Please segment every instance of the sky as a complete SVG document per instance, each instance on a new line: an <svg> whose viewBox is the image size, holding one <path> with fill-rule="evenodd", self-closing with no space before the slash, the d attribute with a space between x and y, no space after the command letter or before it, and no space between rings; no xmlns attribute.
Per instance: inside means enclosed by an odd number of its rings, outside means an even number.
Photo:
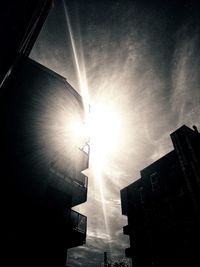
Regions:
<svg viewBox="0 0 200 267"><path fill-rule="evenodd" d="M100 169L88 168L87 173L89 178L88 199L86 203L74 209L88 216L88 227L86 244L82 247L71 249L68 256L68 264L73 267L100 267L103 260L103 252L107 251L112 258L120 258L124 256L124 249L129 246L128 237L123 235L122 227L128 223L126 217L121 215L120 190L140 177L140 170L144 168L173 149L169 134L184 124L190 127L195 124L200 127L200 21L199 17L200 11L198 1L142 0L104 1L80 0L68 1L56 0L51 10L31 53L30 57L65 77L68 81L79 93L83 95L80 78L87 82L88 93L92 102L102 107L103 112L114 115L118 124L110 140L115 140L113 151L107 149L109 144L104 147L103 162ZM106 136L112 130L99 121ZM96 155L92 155L94 162Z"/></svg>

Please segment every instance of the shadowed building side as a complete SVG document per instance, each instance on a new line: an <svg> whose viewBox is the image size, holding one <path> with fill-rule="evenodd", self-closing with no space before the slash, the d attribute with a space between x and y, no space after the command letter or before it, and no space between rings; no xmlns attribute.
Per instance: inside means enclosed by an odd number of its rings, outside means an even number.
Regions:
<svg viewBox="0 0 200 267"><path fill-rule="evenodd" d="M77 135L77 130L83 122L84 114L83 110L82 99L63 77L27 58L52 5L52 0L18 1L12 0L8 2L2 1L0 11L0 32L1 36L0 53L1 64L0 69L0 115L1 131L0 136L1 148L0 159L3 203L2 208L3 226L1 232L4 262L5 266L17 265L22 266L65 266L67 249L85 243L87 218L71 209L71 207L85 202L87 198L87 177L81 172L88 167L88 156L82 148L86 141L81 132Z"/></svg>
<svg viewBox="0 0 200 267"><path fill-rule="evenodd" d="M67 83L66 79L30 59L23 58L8 83L0 105L1 141L1 178L3 191L3 218L4 226L1 230L5 237L1 240L5 250L5 266L17 265L22 266L65 266L67 253L67 249L84 244L86 237L87 218L83 215L72 210L71 208L87 200L87 178L82 171L88 168L88 154L83 151L84 146L87 145L87 138L82 131L84 124L84 113L82 99L74 89Z"/></svg>
<svg viewBox="0 0 200 267"><path fill-rule="evenodd" d="M183 126L170 135L174 146L174 150L141 171L141 178L132 184L121 190L122 213L128 217L128 225L124 227L124 234L130 235L130 248L126 248L126 256L132 258L133 266L156 266L160 267L175 266L192 266L200 262L197 245L200 235L199 223L200 209L200 174L199 170L200 162L200 135L197 129L193 130L185 126Z"/></svg>

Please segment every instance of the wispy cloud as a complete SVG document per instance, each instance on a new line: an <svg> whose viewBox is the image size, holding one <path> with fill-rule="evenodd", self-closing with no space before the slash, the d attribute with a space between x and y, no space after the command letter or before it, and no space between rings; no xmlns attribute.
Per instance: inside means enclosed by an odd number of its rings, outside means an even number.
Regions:
<svg viewBox="0 0 200 267"><path fill-rule="evenodd" d="M95 101L100 99L118 111L122 119L122 125L119 145L115 154L107 157L107 163L103 173L102 182L104 186L104 198L103 203L93 176L89 171L89 184L88 201L76 209L88 216L88 228L87 245L73 250L69 253L69 261L72 266L99 266L103 258L103 251L109 250L114 255L124 255L124 247L128 246L128 238L122 235L122 227L127 223L125 217L121 215L120 198L119 190L130 183L139 178L139 171L169 151L173 148L170 139L169 134L184 123L191 127L193 123L200 127L199 121L200 113L200 33L198 26L193 25L191 21L185 21L178 29L164 12L160 16L160 10L141 8L129 1L125 4L108 5L104 15L100 6L80 6L81 11L72 6L70 19L72 20L72 30L81 34L81 43L78 34L74 35L75 41L84 59L90 97ZM58 35L58 23L56 19L58 15L65 17L60 5L57 11L53 12L32 52L32 57L61 74L69 78L69 82L79 90L77 77L72 57L69 39L66 33L65 25L61 22L62 33ZM106 207L110 232L106 232L106 228L103 216L102 203ZM57 42L53 41L48 31L54 22L53 31ZM78 24L76 19L79 13Z"/></svg>

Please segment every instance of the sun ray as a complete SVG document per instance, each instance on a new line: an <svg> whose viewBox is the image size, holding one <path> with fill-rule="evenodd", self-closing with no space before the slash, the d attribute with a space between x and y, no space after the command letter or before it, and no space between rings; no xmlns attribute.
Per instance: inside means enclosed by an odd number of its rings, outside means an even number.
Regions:
<svg viewBox="0 0 200 267"><path fill-rule="evenodd" d="M89 95L87 82L85 68L82 71L80 67L80 66L77 52L74 38L71 24L67 7L65 1L63 0L63 4L64 8L65 16L66 21L70 39L71 44L74 58L76 70L77 71L79 86L80 86L81 94L83 99L84 109L86 113L86 117L88 113L89 103L90 103L89 99ZM83 66L83 61L82 64Z"/></svg>
<svg viewBox="0 0 200 267"><path fill-rule="evenodd" d="M80 52L78 54L76 48L75 41L71 24L68 10L64 0L63 2L66 22L71 44L79 84L84 106L85 114L85 130L88 137L89 135L90 153L90 168L92 172L94 178L94 182L96 183L98 190L97 194L99 195L102 207L103 214L105 226L105 230L108 237L107 241L110 247L110 236L109 221L108 210L106 206L105 190L103 172L106 166L108 160L115 151L120 138L119 134L120 132L120 118L115 110L107 101L103 101L106 99L100 97L95 101L90 98L85 68L84 60L83 56L79 59L79 54L83 55L81 47L79 47ZM77 133L80 131L76 129Z"/></svg>

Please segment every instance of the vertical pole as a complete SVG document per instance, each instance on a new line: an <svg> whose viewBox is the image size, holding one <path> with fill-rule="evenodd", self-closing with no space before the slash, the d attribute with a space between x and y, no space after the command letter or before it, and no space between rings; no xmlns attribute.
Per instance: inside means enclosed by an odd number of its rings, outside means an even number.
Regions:
<svg viewBox="0 0 200 267"><path fill-rule="evenodd" d="M104 252L104 267L107 267L107 252Z"/></svg>

